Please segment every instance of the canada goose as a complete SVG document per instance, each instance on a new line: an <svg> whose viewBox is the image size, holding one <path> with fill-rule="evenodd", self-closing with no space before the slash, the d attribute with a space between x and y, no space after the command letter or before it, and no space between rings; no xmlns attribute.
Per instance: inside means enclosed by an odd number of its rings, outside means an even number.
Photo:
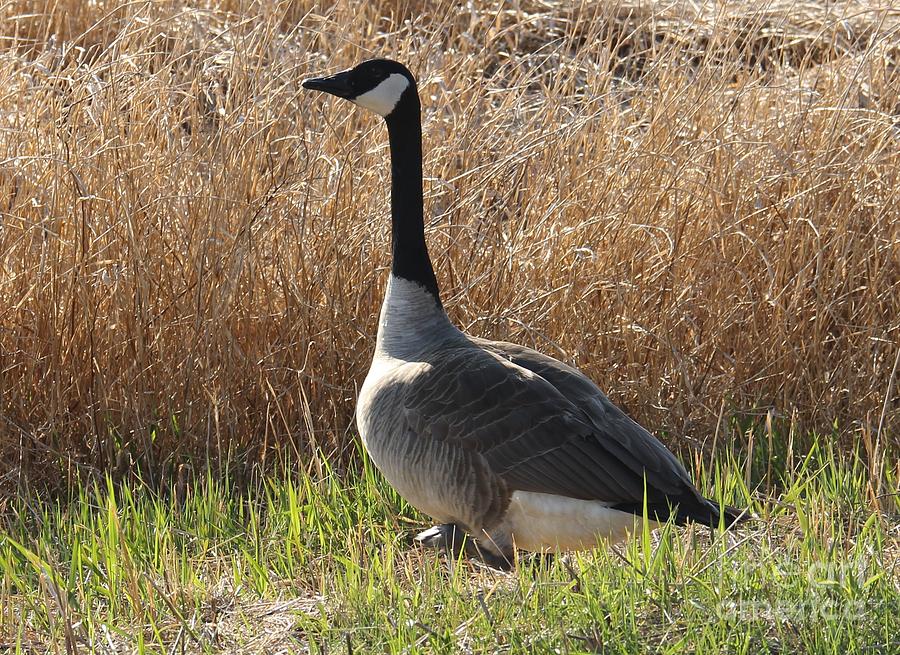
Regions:
<svg viewBox="0 0 900 655"><path fill-rule="evenodd" d="M381 115L387 123L391 160L392 267L380 315L374 357L359 396L356 417L362 440L375 465L407 501L442 524L419 535L426 542L459 544L459 531L469 534L492 563L512 562L515 548L550 552L588 548L603 539L615 541L634 530L646 507L651 520L731 525L742 517L738 509L721 507L700 495L679 460L651 434L613 405L593 382L574 368L524 346L469 337L452 324L444 311L424 235L420 102L414 77L402 63L377 58L331 76L304 80L304 88L327 92Z"/></svg>

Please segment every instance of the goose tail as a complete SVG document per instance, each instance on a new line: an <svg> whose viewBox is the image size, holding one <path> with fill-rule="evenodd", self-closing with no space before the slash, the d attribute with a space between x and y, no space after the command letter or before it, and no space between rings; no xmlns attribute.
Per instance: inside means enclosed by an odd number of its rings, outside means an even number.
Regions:
<svg viewBox="0 0 900 655"><path fill-rule="evenodd" d="M692 521L715 528L722 524L725 529L732 529L752 518L749 510L727 505L720 505L715 501L704 498L702 505L685 512L679 511L677 518L679 523Z"/></svg>

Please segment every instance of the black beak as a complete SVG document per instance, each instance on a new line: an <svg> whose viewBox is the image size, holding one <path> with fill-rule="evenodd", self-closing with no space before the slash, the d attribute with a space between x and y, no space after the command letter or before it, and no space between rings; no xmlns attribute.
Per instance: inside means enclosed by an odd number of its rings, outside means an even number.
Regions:
<svg viewBox="0 0 900 655"><path fill-rule="evenodd" d="M323 91L341 98L350 99L355 95L350 85L350 72L349 69L328 77L314 78L307 79L302 82L302 86L307 89Z"/></svg>

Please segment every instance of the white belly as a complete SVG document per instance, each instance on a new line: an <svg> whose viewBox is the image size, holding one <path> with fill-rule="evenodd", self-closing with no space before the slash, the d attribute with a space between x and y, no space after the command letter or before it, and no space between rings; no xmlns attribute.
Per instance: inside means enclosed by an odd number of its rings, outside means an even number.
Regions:
<svg viewBox="0 0 900 655"><path fill-rule="evenodd" d="M631 513L613 509L599 501L590 501L532 492L514 491L509 507L501 523L490 530L487 539L493 540L499 545L511 542L518 548L530 551L549 551L553 552L586 549L593 547L601 541L615 542L641 530L642 518ZM651 528L657 524L652 521Z"/></svg>

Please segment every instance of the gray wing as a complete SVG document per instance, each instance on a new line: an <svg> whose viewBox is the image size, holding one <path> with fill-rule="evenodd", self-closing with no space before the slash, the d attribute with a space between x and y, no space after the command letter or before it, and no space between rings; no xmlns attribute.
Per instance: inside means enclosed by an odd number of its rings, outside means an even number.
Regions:
<svg viewBox="0 0 900 655"><path fill-rule="evenodd" d="M657 438L613 404L593 381L575 368L537 351L517 344L479 339L471 339L479 346L502 357L515 364L539 375L551 384L568 400L583 412L601 439L623 459L633 458L633 466L639 462L644 469L654 472L668 472L669 477L680 480L692 486L689 476L680 462Z"/></svg>
<svg viewBox="0 0 900 655"><path fill-rule="evenodd" d="M713 526L718 525L721 511L719 505L701 496L682 465L672 453L650 433L613 404L593 381L576 369L537 351L517 344L472 338L477 345L543 377L571 402L584 412L596 430L598 437L621 458L636 457L643 465L648 477L648 509L662 519L668 518L672 505L677 504L676 522L682 523L687 520L698 521ZM681 491L667 491L664 498L655 497L649 480L657 481L666 478L675 486L681 483ZM749 514L739 508L724 506L724 518L726 526L749 519ZM641 502L621 502L616 508L639 513L644 509Z"/></svg>
<svg viewBox="0 0 900 655"><path fill-rule="evenodd" d="M452 441L461 447L479 452L509 488L607 502L640 509L646 484L648 503L662 506L687 500L694 504L701 500L681 465L664 446L605 399L594 384L569 367L557 371L551 364L566 366L542 355L547 361L529 359L530 368L514 360L528 359L528 353L505 353L501 347L478 341L480 347L444 350L408 389L404 403L408 424L419 436ZM554 376L569 395L553 384Z"/></svg>

